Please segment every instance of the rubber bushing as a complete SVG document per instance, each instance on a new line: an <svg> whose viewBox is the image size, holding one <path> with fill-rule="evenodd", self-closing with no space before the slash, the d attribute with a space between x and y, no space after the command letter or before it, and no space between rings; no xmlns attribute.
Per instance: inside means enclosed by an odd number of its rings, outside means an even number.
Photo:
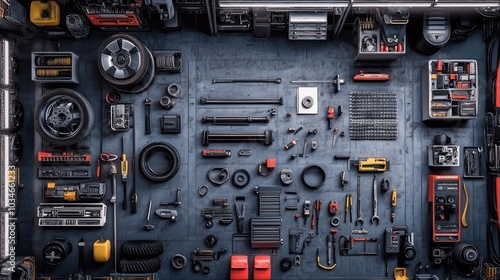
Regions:
<svg viewBox="0 0 500 280"><path fill-rule="evenodd" d="M290 258L286 257L280 260L280 267L282 271L287 271L291 269L293 265L292 260Z"/></svg>
<svg viewBox="0 0 500 280"><path fill-rule="evenodd" d="M205 244L209 247L213 247L217 244L218 240L216 236L212 234L208 235L205 239Z"/></svg>
<svg viewBox="0 0 500 280"><path fill-rule="evenodd" d="M192 266L193 271L197 273L201 271L202 269L202 263L198 261L195 261L193 264L193 268Z"/></svg>
<svg viewBox="0 0 500 280"><path fill-rule="evenodd" d="M167 87L167 94L172 97L174 98L178 98L180 97L182 93L182 89L180 85L175 83L171 84Z"/></svg>
<svg viewBox="0 0 500 280"><path fill-rule="evenodd" d="M187 258L184 255L180 254L176 254L172 257L171 262L171 264L174 269L178 270L182 269L186 266L187 262Z"/></svg>
<svg viewBox="0 0 500 280"><path fill-rule="evenodd" d="M238 169L234 171L232 178L232 182L235 187L242 188L246 187L250 182L251 177L249 172L245 169Z"/></svg>
<svg viewBox="0 0 500 280"><path fill-rule="evenodd" d="M209 274L211 270L209 266L205 265L204 267L203 265L202 272L204 274Z"/></svg>
<svg viewBox="0 0 500 280"><path fill-rule="evenodd" d="M167 96L162 96L160 99L160 105L164 108L168 110L172 108L175 104L175 102L171 97Z"/></svg>

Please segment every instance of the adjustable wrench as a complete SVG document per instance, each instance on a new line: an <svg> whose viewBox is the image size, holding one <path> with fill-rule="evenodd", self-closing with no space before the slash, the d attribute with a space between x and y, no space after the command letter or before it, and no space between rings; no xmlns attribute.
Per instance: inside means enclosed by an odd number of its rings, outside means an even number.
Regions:
<svg viewBox="0 0 500 280"><path fill-rule="evenodd" d="M358 176L357 181L357 216L356 225L358 225L358 224L362 226L363 224L362 214L361 209L362 211L361 202L361 197L360 180L360 176Z"/></svg>
<svg viewBox="0 0 500 280"><path fill-rule="evenodd" d="M371 218L371 224L373 224L375 220L376 221L378 226L380 222L380 218L378 215L378 209L377 211L378 206L377 193L377 187L376 176L374 173L373 182L373 215Z"/></svg>

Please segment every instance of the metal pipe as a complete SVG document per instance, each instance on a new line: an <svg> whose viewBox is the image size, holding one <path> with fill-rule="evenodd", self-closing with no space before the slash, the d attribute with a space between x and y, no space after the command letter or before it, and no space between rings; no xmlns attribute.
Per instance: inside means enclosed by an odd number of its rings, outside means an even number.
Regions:
<svg viewBox="0 0 500 280"><path fill-rule="evenodd" d="M200 100L200 104L204 105L207 104L213 104L224 105L229 104L236 105L259 104L274 104L283 105L283 99L282 97L278 98L214 98L202 97Z"/></svg>
<svg viewBox="0 0 500 280"><path fill-rule="evenodd" d="M203 119L203 123L210 123L223 125L226 124L232 124L236 125L240 124L243 125L253 123L267 123L270 121L270 117L254 117L250 116L246 117L234 117L228 116L220 117L212 116L214 117L205 116Z"/></svg>
<svg viewBox="0 0 500 280"><path fill-rule="evenodd" d="M265 145L270 145L274 142L273 130L267 130L262 134L253 133L237 134L211 134L208 130L204 130L202 134L202 142L203 146L207 146L211 143L217 143L240 142L259 142Z"/></svg>

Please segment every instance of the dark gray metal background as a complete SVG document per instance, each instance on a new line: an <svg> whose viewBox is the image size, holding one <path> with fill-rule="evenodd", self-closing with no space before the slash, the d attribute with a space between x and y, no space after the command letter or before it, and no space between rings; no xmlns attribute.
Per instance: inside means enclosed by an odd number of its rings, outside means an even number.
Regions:
<svg viewBox="0 0 500 280"><path fill-rule="evenodd" d="M353 194L353 218L356 219L356 170L348 171L349 186L342 192L339 187L339 173L347 170L346 161L334 161L332 155L339 154L360 157L386 157L392 162L390 171L377 175L377 179L389 178L398 192L395 225L407 224L414 233L418 255L408 270L408 275L413 276L416 262L428 263L427 250L430 237L430 222L427 207L427 146L436 134L446 133L460 146L483 146L485 75L485 47L479 29L464 43L451 42L436 55L429 57L418 55L409 50L397 61L389 63L387 68L360 68L361 63L352 61L356 54L348 27L341 37L317 42L288 41L285 34L274 34L270 39L256 39L249 33L222 33L215 37L188 28L176 33L132 33L151 50L181 49L183 60L182 74L157 74L153 86L144 93L133 95L122 94L122 102L135 102L136 155L149 142L166 141L178 148L182 162L179 172L172 180L161 184L148 182L137 169L135 180L139 197L139 212L134 215L118 206L118 239L120 244L127 240L161 240L165 247L159 276L166 279L199 278L207 279L205 275L193 273L190 265L182 271L174 271L168 262L176 252L188 256L195 248L206 248L202 240L209 234L215 234L220 240L215 250L225 247L230 250L217 261L207 263L212 269L209 279L224 279L229 277L229 264L232 247L232 234L236 232L236 221L227 226L215 224L212 229L205 229L201 209L210 206L213 197L227 197L232 207L235 196L246 196L246 233L249 227L249 218L257 215L257 198L252 186L279 185L278 170L288 167L294 171L294 182L283 190L298 190L300 197L299 210L305 200L322 199L321 230L302 256L302 264L283 274L279 268L279 259L293 256L288 254L288 228L304 227L302 217L297 224L293 217L296 211L285 211L283 206L296 204L282 199L283 236L284 244L271 258L273 278L312 279L356 278L379 279L385 275L382 238L384 229L390 226L390 192L379 195L379 214L382 218L380 226L370 225L369 220L372 214L372 174L361 174L363 217L370 236L379 238L381 247L379 256L363 257L342 257L337 253L337 267L332 271L321 270L316 264L315 253L319 246L322 260L326 262L326 236L331 228L326 208L330 199L339 203L341 222L338 235L349 236L355 224L343 224L345 193ZM25 188L20 195L19 203L20 243L17 254L34 254L38 259L39 273L61 278L72 272L78 259L77 242L83 236L87 242L87 272L95 276L108 275L113 269L113 260L105 264L95 264L91 259L91 244L101 236L112 240L112 223L111 187L104 201L108 204L108 219L105 227L97 229L48 229L38 227L35 211L42 198L42 182L36 178L36 154L41 148L41 141L32 124L34 105L42 93L41 85L30 81L30 51L54 51L54 42L19 40L17 53L21 62L18 78L26 121L22 131L24 154L21 171ZM436 58L476 59L479 66L480 117L465 123L429 127L421 121L421 67L427 60ZM107 111L104 96L110 89L97 72L96 52L101 40L112 34L94 31L88 39L80 41L60 41L61 50L75 52L80 58L80 84L72 87L87 96L94 107L96 122L88 143L92 151L94 181L97 156L102 151L120 154L122 133L112 133L107 123ZM349 141L348 99L349 91L365 91L370 90L396 91L398 95L399 134L397 141ZM462 241L475 245L486 256L486 230L487 212L485 180L466 180L469 193L468 228L462 229ZM201 132L207 129L213 132L245 131L262 133L266 129L274 130L275 140L272 146L248 143L236 144L211 144L208 148L232 149L232 157L225 159L202 159ZM288 81L300 79L333 79L337 73L347 81L338 94L333 93L333 84L308 84L319 88L319 115L296 115L296 93L297 86ZM216 188L206 180L206 172L213 166L222 166L234 170L245 167L253 175L250 185L243 189L237 189L229 182ZM75 249L63 265L53 268L45 266L40 259L41 246L54 237L62 236L71 241ZM156 229L150 232L143 231L149 199L153 200L153 209L158 208L160 201L174 201L176 187L182 188L178 221L174 223L151 216ZM202 124L202 117L231 115L266 116L270 108L277 108L277 113L268 124L229 127ZM283 106L251 105L239 106L199 105L199 98L206 97L283 97L285 101ZM300 174L305 167L312 164L321 165L327 172L326 183L318 190L309 190L300 182ZM165 112L157 103L170 83L180 83L184 93L173 109ZM344 114L334 119L333 124L346 132L346 138L338 137L336 146L332 147L332 130L328 130L325 116L328 105L343 106ZM163 114L181 114L183 131L179 134L160 134L159 119ZM360 70L381 71L392 75L392 81L380 83L353 83L352 76ZM212 78L277 78L284 80L281 84L211 84ZM257 176L257 164L269 157L277 157L277 169L268 177ZM152 135L144 135L144 100L147 96L152 99ZM303 140L318 140L318 149L305 158L290 159L290 155L302 153ZM127 138L127 156L132 159L132 130L124 133ZM206 183L210 190L205 197L198 196L197 187ZM253 153L250 157L238 157L237 150L250 147ZM289 152L282 148L295 137L300 143ZM296 136L287 132L287 128L301 126L305 129ZM462 168L443 170L447 174L463 174ZM319 129L317 135L307 137L307 130ZM118 183L118 202L122 200L122 185ZM430 271L442 278L442 270L437 268ZM390 270L396 265L396 259L391 257ZM305 229L310 231L310 218ZM103 165L103 173L109 169Z"/></svg>

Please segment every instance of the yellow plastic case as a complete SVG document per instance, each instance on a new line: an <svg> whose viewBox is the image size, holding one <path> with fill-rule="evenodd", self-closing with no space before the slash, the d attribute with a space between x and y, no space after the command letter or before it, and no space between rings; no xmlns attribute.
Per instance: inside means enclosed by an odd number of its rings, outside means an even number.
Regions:
<svg viewBox="0 0 500 280"><path fill-rule="evenodd" d="M95 241L93 245L93 257L95 262L106 262L110 259L111 253L111 245L110 240L98 239L100 240Z"/></svg>
<svg viewBox="0 0 500 280"><path fill-rule="evenodd" d="M30 21L37 26L42 26L40 27L49 26L58 26L60 22L60 9L59 4L55 1L32 1L30 7Z"/></svg>

